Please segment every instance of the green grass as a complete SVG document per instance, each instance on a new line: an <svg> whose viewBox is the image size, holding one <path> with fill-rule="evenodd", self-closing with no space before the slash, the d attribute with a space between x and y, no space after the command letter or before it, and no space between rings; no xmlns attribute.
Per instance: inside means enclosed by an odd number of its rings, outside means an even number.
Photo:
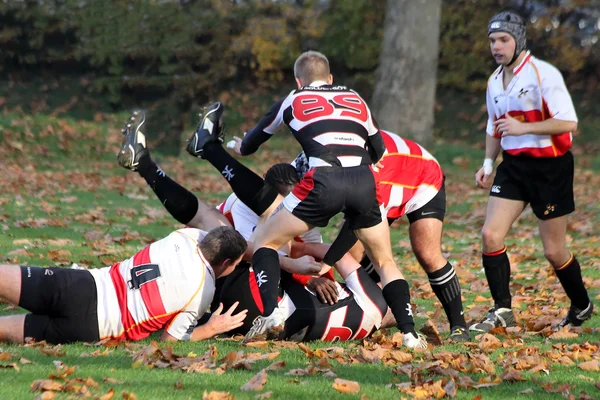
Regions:
<svg viewBox="0 0 600 400"><path fill-rule="evenodd" d="M101 267L128 257L148 242L161 238L180 226L162 208L142 178L117 166L115 157L120 141L118 130L126 114L103 115L96 121L69 118L59 119L46 114L25 115L17 110L0 113L0 262L44 266L70 266L72 261L91 268ZM52 361L59 359L68 365L77 367L72 377L91 378L100 383L100 388L91 391L98 396L114 387L118 399L123 391L135 393L138 398L176 399L201 398L203 390L231 392L238 399L254 399L257 393L240 391L240 387L272 361L254 363L251 371L229 370L224 375L184 373L167 369L132 368L132 356L123 348L113 349L104 357L80 357L81 353L105 349L78 345L63 346L67 355L57 357L44 355L36 348L2 344L0 348L12 355L12 360L0 361L0 365L19 364L20 371L0 367L0 399L27 399L36 395L28 390L33 380L46 378L55 368ZM468 319L478 318L490 302L475 301L478 296L490 298L480 264L480 233L487 194L474 188L474 173L481 163L483 137L471 126L465 135L439 135L431 149L442 165L447 176L448 208L443 241L444 253L455 266L460 276ZM274 399L354 398L383 399L411 397L385 385L409 381L407 376L394 374L390 365L363 363L345 365L332 361L332 368L338 377L359 382L361 387L359 394L340 394L332 388L333 379L318 375L299 377L284 375L291 369L304 368L312 362L298 349L283 349L277 360L286 360L284 370L268 373L268 382L260 394L270 390ZM507 241L513 267L513 292L522 323L537 319L535 306L548 309L553 316L566 306L566 297L547 268L533 215L527 210L515 226ZM576 194L578 210L571 218L569 244L580 260L592 298L600 299L600 272L598 231L594 221L599 221L600 158L593 153L577 155ZM599 374L549 362L549 374L524 372L525 381L476 390L459 389L456 398L471 399L480 394L485 399L523 398L532 399L562 398L561 393L547 393L540 386L550 382L571 383L575 397L583 390L593 398L600 398L600 390L593 387ZM168 174L213 205L225 199L229 192L226 182L207 164L183 154L174 158L153 150L153 155ZM398 221L392 230L392 242L398 263L411 281L418 327L434 315L436 307L425 275L410 252L406 221ZM262 173L273 163L294 159L299 147L286 134L276 136L255 155L244 161ZM536 335L523 335L523 346L548 353L556 343L599 343L600 319L596 316L585 326L595 329L574 339L552 340ZM242 348L237 342L212 340L201 343L177 343L172 346L176 354L203 353L214 343L221 358L231 351L259 352L264 350ZM490 352L496 375L503 373L502 362L519 348L510 346ZM441 352L480 354L478 347L445 344L430 350L434 354ZM243 130L244 115L229 110L231 134ZM455 126L450 123L453 111L450 107L445 114L438 115L438 126ZM431 360L430 352L414 355L413 367L418 367ZM443 314L433 318L444 336L448 333ZM355 354L362 343L342 343L347 353ZM0 303L0 316L18 312ZM597 145L576 139L576 150ZM330 241L336 233L332 227L322 231ZM314 349L332 346L326 342L308 345ZM101 382L105 376L122 382L114 384ZM489 374L467 374L476 380ZM20 364L21 357L31 360L32 364ZM148 131L150 146L155 137ZM141 342L142 347L150 344L150 339ZM532 388L532 394L518 394ZM178 381L184 389L175 389ZM443 377L431 375L437 381Z"/></svg>

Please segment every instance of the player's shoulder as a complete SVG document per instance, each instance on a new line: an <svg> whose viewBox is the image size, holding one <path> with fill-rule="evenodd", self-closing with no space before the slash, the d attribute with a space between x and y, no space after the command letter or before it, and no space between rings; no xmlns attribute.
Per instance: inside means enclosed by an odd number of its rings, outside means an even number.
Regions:
<svg viewBox="0 0 600 400"><path fill-rule="evenodd" d="M549 78L551 79L559 77L563 78L562 77L562 73L555 66L548 62L537 58L532 55L528 61L528 62L531 67L540 75L540 78L545 79Z"/></svg>
<svg viewBox="0 0 600 400"><path fill-rule="evenodd" d="M175 231L165 238L169 243L179 243L184 244L195 247L206 236L208 232L196 228L186 227Z"/></svg>

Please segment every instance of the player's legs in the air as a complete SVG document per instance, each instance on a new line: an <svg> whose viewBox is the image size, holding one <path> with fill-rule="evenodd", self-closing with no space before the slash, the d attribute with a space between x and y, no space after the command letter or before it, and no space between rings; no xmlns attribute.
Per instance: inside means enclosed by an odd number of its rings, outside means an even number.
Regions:
<svg viewBox="0 0 600 400"><path fill-rule="evenodd" d="M219 226L230 226L229 222L220 213L199 199L192 193L170 178L152 159L141 129L145 121L145 114L141 111L135 111L127 122L123 131L123 142L118 157L118 163L125 168L136 171L143 177L159 199L161 203L174 218L181 223L198 229L209 230Z"/></svg>
<svg viewBox="0 0 600 400"><path fill-rule="evenodd" d="M259 216L272 212L270 208L278 195L277 190L269 185L258 175L246 167L229 154L222 146L223 137L221 117L225 107L220 103L214 103L209 109L193 134L188 143L187 150L193 156L207 160L218 170L228 182L232 189L239 199Z"/></svg>

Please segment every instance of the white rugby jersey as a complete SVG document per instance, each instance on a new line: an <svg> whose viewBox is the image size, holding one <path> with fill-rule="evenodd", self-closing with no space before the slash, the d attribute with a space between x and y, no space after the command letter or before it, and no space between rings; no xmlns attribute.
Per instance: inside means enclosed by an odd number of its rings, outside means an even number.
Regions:
<svg viewBox="0 0 600 400"><path fill-rule="evenodd" d="M163 329L178 340L188 340L198 320L209 308L215 292L215 273L200 251L198 245L207 233L191 227L175 231L165 238L151 244L129 259L105 268L89 270L96 282L98 302L99 337L132 340L139 340L148 336L151 332Z"/></svg>
<svg viewBox="0 0 600 400"><path fill-rule="evenodd" d="M577 122L577 118L571 97L567 89L560 71L550 64L534 57L528 51L522 62L513 70L515 75L505 91L503 85L503 66L499 67L488 80L486 100L488 112L488 121L486 131L488 135L500 138L501 134L495 130L494 121L505 117L507 113L514 118L523 122L537 122L552 118L561 120ZM572 147L572 132L566 132L556 135L540 135L528 134L520 136L509 136L501 138L501 147L511 155L525 155L533 157L556 157L564 154Z"/></svg>
<svg viewBox="0 0 600 400"><path fill-rule="evenodd" d="M252 210L241 201L238 198L233 192L224 202L220 204L217 208L228 220L235 229L247 240L249 240L259 221L259 216L255 214ZM322 237L317 228L314 228L299 236L300 241L307 243L322 243Z"/></svg>

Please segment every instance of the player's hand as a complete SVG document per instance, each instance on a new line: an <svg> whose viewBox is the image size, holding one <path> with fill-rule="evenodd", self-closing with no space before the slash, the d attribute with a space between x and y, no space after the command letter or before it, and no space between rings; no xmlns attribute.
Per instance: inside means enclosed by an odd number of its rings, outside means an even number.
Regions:
<svg viewBox="0 0 600 400"><path fill-rule="evenodd" d="M489 188L490 182L489 178L491 174L486 175L485 172L485 168L481 167L479 171L475 174L476 185L478 188L482 188L486 189Z"/></svg>
<svg viewBox="0 0 600 400"><path fill-rule="evenodd" d="M215 335L226 332L238 328L243 325L243 322L247 315L247 310L243 310L236 314L232 314L239 304L239 302L235 302L225 313L222 313L224 304L220 303L217 309L212 314L207 323L208 326Z"/></svg>
<svg viewBox="0 0 600 400"><path fill-rule="evenodd" d="M511 136L519 136L527 133L527 129L526 124L519 121L514 118L507 113L505 117L494 122L496 129L501 135L502 137Z"/></svg>
<svg viewBox="0 0 600 400"><path fill-rule="evenodd" d="M321 271L321 263L318 262L311 256L306 255L299 258L293 259L292 260L294 264L293 266L294 271L293 273L304 275L318 275Z"/></svg>
<svg viewBox="0 0 600 400"><path fill-rule="evenodd" d="M233 150L236 154L241 155L242 155L241 150L242 139L236 136L234 136L232 141L231 141L227 143L227 147Z"/></svg>
<svg viewBox="0 0 600 400"><path fill-rule="evenodd" d="M307 288L311 290L316 293L319 299L323 303L332 305L338 302L338 293L337 286L335 282L327 278L319 277L315 277L310 279L307 283Z"/></svg>

